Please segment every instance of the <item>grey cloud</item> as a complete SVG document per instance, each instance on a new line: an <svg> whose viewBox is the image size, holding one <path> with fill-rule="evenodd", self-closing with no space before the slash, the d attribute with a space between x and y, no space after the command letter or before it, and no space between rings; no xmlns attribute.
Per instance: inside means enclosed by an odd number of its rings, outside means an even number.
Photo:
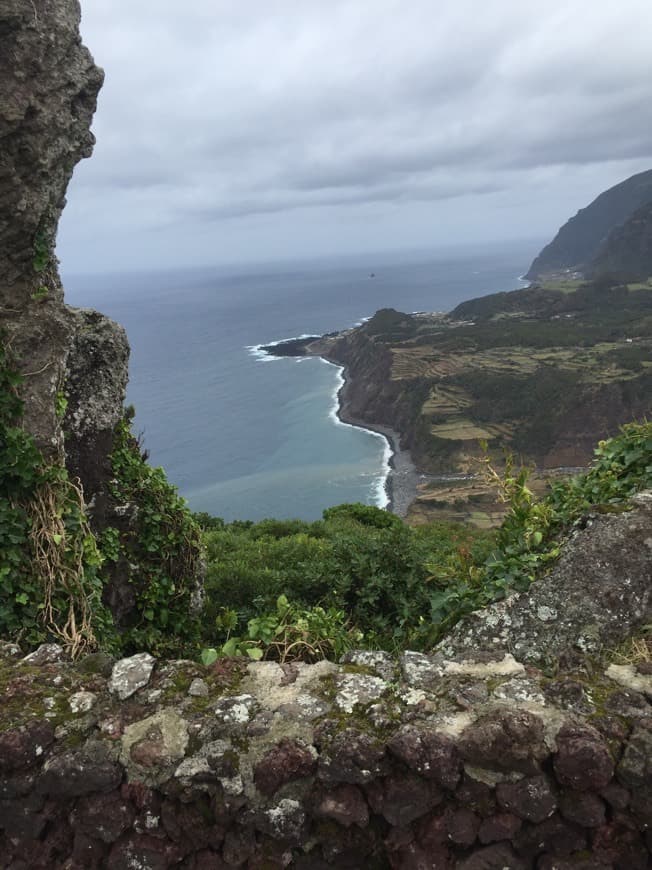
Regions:
<svg viewBox="0 0 652 870"><path fill-rule="evenodd" d="M245 247L248 215L277 220L285 212L304 248L313 244L297 210L325 208L324 223L338 209L331 231L335 244L356 225L357 209L376 204L375 220L393 222L402 208L409 222L425 203L432 204L434 220L457 196L478 211L494 207L498 195L512 221L502 231L521 233L524 219L513 219L525 189L544 197L551 221L572 204L571 195L588 196L652 161L652 137L648 108L652 101L652 60L648 46L652 23L649 0L621 0L618 6L585 0L551 0L544 7L515 0L494 0L484 7L475 0L274 0L258 3L229 0L192 0L181 7L176 0L82 0L84 39L108 73L95 125L98 141L94 159L76 172L62 229L62 244L67 252L88 241L89 221L98 223L93 237L117 245L138 233L158 232L164 246L174 237L181 259L204 222L237 218ZM103 201L102 214L93 214L98 197ZM292 256L292 232L284 255Z"/></svg>

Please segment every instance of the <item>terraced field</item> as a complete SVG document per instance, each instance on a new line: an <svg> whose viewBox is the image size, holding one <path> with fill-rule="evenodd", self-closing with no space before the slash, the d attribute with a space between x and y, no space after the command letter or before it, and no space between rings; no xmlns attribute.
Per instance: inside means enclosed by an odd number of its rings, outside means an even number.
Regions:
<svg viewBox="0 0 652 870"><path fill-rule="evenodd" d="M496 436L490 427L483 428L476 424L471 420L461 417L456 417L452 416L444 423L433 425L430 430L432 434L439 438L464 441L476 440L488 440Z"/></svg>
<svg viewBox="0 0 652 870"><path fill-rule="evenodd" d="M497 492L478 477L454 481L436 480L428 481L419 487L417 497L410 508L407 519L411 525L420 525L435 520L440 521L469 523L481 529L487 529L499 525L507 511L505 505L497 496ZM530 489L538 496L542 496L548 488L550 476L534 472L528 482ZM556 474L557 479L563 475Z"/></svg>
<svg viewBox="0 0 652 870"><path fill-rule="evenodd" d="M431 388L430 396L423 405L422 412L425 416L446 415L452 415L461 412L472 404L472 399L463 389L455 387L448 386L438 383Z"/></svg>
<svg viewBox="0 0 652 870"><path fill-rule="evenodd" d="M601 342L589 348L554 347L539 349L520 347L497 348L473 352L441 352L428 346L395 346L391 348L393 359L391 373L392 380L397 381L421 378L444 380L463 371L480 370L497 374L531 374L542 366L552 366L563 370L581 373L605 383L635 377L635 373L611 361L608 356L612 351L629 348L630 344L627 339L613 342ZM448 405L447 398L451 399L451 409L457 409L464 396L456 395L454 389L436 386L427 404ZM652 364L652 341L639 340L635 343L637 348L645 348L650 355L650 360L643 360L642 364Z"/></svg>

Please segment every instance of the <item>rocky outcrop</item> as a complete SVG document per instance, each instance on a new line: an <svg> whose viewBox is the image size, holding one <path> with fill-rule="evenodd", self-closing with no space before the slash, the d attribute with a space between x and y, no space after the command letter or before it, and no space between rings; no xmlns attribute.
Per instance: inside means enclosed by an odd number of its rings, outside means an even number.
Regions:
<svg viewBox="0 0 652 870"><path fill-rule="evenodd" d="M475 654L479 651L508 650L524 662L550 668L562 663L577 664L587 655L595 655L606 649L614 649L627 637L652 621L652 492L644 492L634 497L632 511L585 517L565 545L560 560L548 574L538 579L526 593L515 593L508 598L472 615L458 624L440 646L445 655Z"/></svg>
<svg viewBox="0 0 652 870"><path fill-rule="evenodd" d="M589 205L567 221L554 238L540 253L532 263L526 277L534 280L548 273L572 269L584 269L595 257L602 243L613 230L626 222L638 208L652 201L652 169L631 177L602 193Z"/></svg>
<svg viewBox="0 0 652 870"><path fill-rule="evenodd" d="M466 659L406 652L396 661L388 653L349 653L344 664L286 665L225 659L208 668L189 662L157 662L144 654L118 663L97 654L70 666L52 648L26 659L15 645L0 646L0 682L4 701L0 719L0 852L4 866L14 868L232 868L486 868L647 867L652 847L652 676L641 670L637 688L624 689L619 672L564 672L551 679L506 654Z"/></svg>
<svg viewBox="0 0 652 870"><path fill-rule="evenodd" d="M58 223L74 166L81 158L90 156L94 142L90 127L103 74L79 39L80 10L78 0L7 0L0 10L3 51L0 56L0 330L23 376L24 424L46 456L59 462L67 456L70 473L81 478L89 501L102 490L112 429L121 417L127 373L128 346L122 329L100 314L75 311L65 306L54 250ZM70 440L64 445L63 431L70 431Z"/></svg>
<svg viewBox="0 0 652 870"><path fill-rule="evenodd" d="M80 479L97 529L102 527L110 510L107 485L112 476L110 457L113 445L115 426L122 417L128 374L129 345L123 328L98 312L84 309L67 309L73 326L66 360L65 385L66 410L64 419L66 465L71 475Z"/></svg>
<svg viewBox="0 0 652 870"><path fill-rule="evenodd" d="M90 126L103 76L87 50L81 43L79 33L80 10L78 0L65 0L55 3L50 0L4 0L0 14L3 48L0 64L0 119L2 188L0 230L0 272L3 278L3 306L11 302L14 307L29 304L37 282L48 285L49 294L61 299L62 295L53 254L58 221L65 202L65 193L75 165L81 158L90 156L94 142ZM8 287L12 288L11 300L5 295Z"/></svg>
<svg viewBox="0 0 652 870"><path fill-rule="evenodd" d="M163 475L148 468L138 442L123 425L129 349L124 329L98 312L65 306L54 250L58 223L65 201L66 189L77 161L91 154L94 141L90 126L103 76L79 37L80 11L79 0L7 0L0 6L0 339L5 344L6 383L13 383L14 368L23 376L18 388L22 404L22 419L4 418L5 427L18 423L34 440L48 466L65 466L72 486L56 494L61 502L80 496L95 535L111 529L101 576L104 603L111 609L115 625L123 632L142 619L142 611L164 586L166 620L177 606L188 623L189 598L200 590L199 534L187 510ZM10 600L24 581L13 556L6 590ZM158 516L161 533L155 548L143 525L151 512ZM76 556L70 558L82 587L92 573ZM69 554L80 525L70 522L70 541L55 535ZM20 492L27 509L44 493ZM84 540L76 542L91 561L99 559ZM43 470L38 486L47 490L50 472ZM24 563L31 561L34 553L27 542ZM4 428L0 436L0 453L7 449ZM122 478L115 456L122 452ZM65 511L60 503L49 515ZM32 527L32 542L40 534ZM66 478L57 471L51 478Z"/></svg>

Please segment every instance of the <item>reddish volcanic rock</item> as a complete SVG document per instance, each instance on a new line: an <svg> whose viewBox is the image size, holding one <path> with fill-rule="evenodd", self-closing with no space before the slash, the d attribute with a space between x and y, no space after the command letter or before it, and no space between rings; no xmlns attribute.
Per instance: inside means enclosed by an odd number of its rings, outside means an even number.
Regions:
<svg viewBox="0 0 652 870"><path fill-rule="evenodd" d="M515 815L508 813L498 813L496 815L484 820L480 826L478 833L478 837L481 843L485 845L503 840L511 840L518 832L522 825L522 820Z"/></svg>
<svg viewBox="0 0 652 870"><path fill-rule="evenodd" d="M390 777L370 783L366 789L368 800L373 811L381 815L392 825L401 826L407 825L425 814L444 799L441 791L434 783L425 781L411 774L398 777Z"/></svg>
<svg viewBox="0 0 652 870"><path fill-rule="evenodd" d="M566 724L557 735L557 753L554 758L554 769L560 783L576 790L602 789L611 781L614 771L614 763L606 743L598 731L588 724L580 725Z"/></svg>
<svg viewBox="0 0 652 870"><path fill-rule="evenodd" d="M71 817L72 826L74 830L90 838L108 843L116 841L132 824L136 815L133 805L122 797L119 791L106 794L98 794L84 797L79 800Z"/></svg>
<svg viewBox="0 0 652 870"><path fill-rule="evenodd" d="M466 848L470 847L476 840L480 823L480 819L470 809L460 808L447 813L447 828L448 838L451 842Z"/></svg>
<svg viewBox="0 0 652 870"><path fill-rule="evenodd" d="M474 851L472 855L456 864L456 870L526 870L531 865L526 865L514 852L510 845L505 843L500 843Z"/></svg>
<svg viewBox="0 0 652 870"><path fill-rule="evenodd" d="M10 773L31 766L39 761L43 755L46 748L54 742L54 730L50 722L43 720L38 720L23 726L0 733L0 773Z"/></svg>
<svg viewBox="0 0 652 870"><path fill-rule="evenodd" d="M554 794L546 777L542 775L519 780L515 783L502 783L497 786L496 793L498 802L502 809L509 811L525 820L537 823L541 822L552 815L558 805Z"/></svg>
<svg viewBox="0 0 652 870"><path fill-rule="evenodd" d="M410 768L422 776L433 780L443 787L454 790L459 781L461 773L461 761L454 744L450 738L429 731L408 726L397 733L388 744L388 750Z"/></svg>
<svg viewBox="0 0 652 870"><path fill-rule="evenodd" d="M560 800L560 811L563 817L584 827L599 827L605 821L605 803L596 795L589 792L576 792L570 791L563 794Z"/></svg>
<svg viewBox="0 0 652 870"><path fill-rule="evenodd" d="M318 817L331 819L346 827L354 824L364 828L369 822L369 810L363 794L355 785L342 785L324 793L316 806L315 813Z"/></svg>
<svg viewBox="0 0 652 870"><path fill-rule="evenodd" d="M532 862L537 855L547 853L557 856L566 856L586 848L587 840L586 836L582 829L562 819L556 812L555 814L541 823L533 826L524 827L514 840L515 846L519 854L528 857Z"/></svg>
<svg viewBox="0 0 652 870"><path fill-rule="evenodd" d="M621 821L614 821L596 830L592 840L592 854L596 860L602 861L610 867L622 868L628 870L649 870L649 860L650 856L643 838L640 833L632 829Z"/></svg>
<svg viewBox="0 0 652 870"><path fill-rule="evenodd" d="M389 767L385 746L373 736L348 727L334 736L321 750L318 768L318 776L322 781L340 783L363 784L389 772Z"/></svg>
<svg viewBox="0 0 652 870"><path fill-rule="evenodd" d="M38 784L39 792L65 798L79 797L97 792L111 791L119 785L124 771L110 756L103 744L88 744L83 751L70 751L49 759L44 766L42 775Z"/></svg>
<svg viewBox="0 0 652 870"><path fill-rule="evenodd" d="M538 717L524 710L499 710L482 717L467 728L459 741L458 748L463 759L474 765L494 770L519 771L526 774L535 774L539 772L541 761L547 757L549 753L543 739L543 723Z"/></svg>
<svg viewBox="0 0 652 870"><path fill-rule="evenodd" d="M273 794L283 785L289 781L311 775L316 767L316 761L314 756L308 748L295 741L284 739L267 753L255 767L254 772L254 782L259 791L268 796Z"/></svg>
<svg viewBox="0 0 652 870"><path fill-rule="evenodd" d="M166 839L161 839L146 835L131 834L126 835L113 845L106 863L106 870L131 870L131 868L147 868L147 870L166 870L179 864L184 857L184 853L177 846Z"/></svg>

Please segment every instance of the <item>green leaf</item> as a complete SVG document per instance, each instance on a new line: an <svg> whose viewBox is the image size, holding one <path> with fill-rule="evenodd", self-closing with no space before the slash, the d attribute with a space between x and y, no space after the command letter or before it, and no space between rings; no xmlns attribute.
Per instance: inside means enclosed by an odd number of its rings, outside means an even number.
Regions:
<svg viewBox="0 0 652 870"><path fill-rule="evenodd" d="M222 647L222 654L226 656L232 656L237 655L238 651L238 638L230 638Z"/></svg>
<svg viewBox="0 0 652 870"><path fill-rule="evenodd" d="M258 647L247 648L246 652L249 657L250 658L255 661L261 660L264 654L262 649Z"/></svg>
<svg viewBox="0 0 652 870"><path fill-rule="evenodd" d="M217 650L214 648L204 648L201 653L201 660L204 665L208 666L214 663L219 657Z"/></svg>

